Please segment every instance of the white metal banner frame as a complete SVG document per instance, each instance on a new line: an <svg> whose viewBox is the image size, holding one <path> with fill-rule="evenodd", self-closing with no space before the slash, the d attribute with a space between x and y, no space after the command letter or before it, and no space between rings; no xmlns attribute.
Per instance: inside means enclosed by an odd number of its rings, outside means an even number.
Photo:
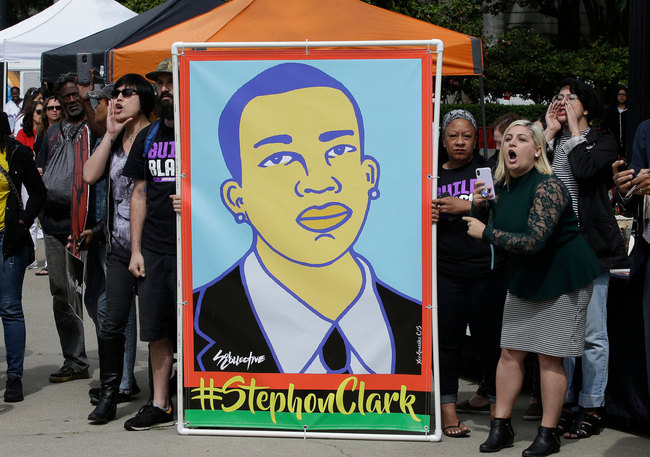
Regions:
<svg viewBox="0 0 650 457"><path fill-rule="evenodd" d="M411 434L349 433L306 431L279 431L187 428L184 423L183 368L183 329L182 322L183 306L190 305L182 301L182 274L177 274L177 323L177 366L179 382L177 384L177 430L180 435L242 436L259 437L316 438L405 441L419 441L438 442L442 439L439 366L438 324L437 313L438 306L436 289L437 253L436 243L437 227L433 223L431 236L432 258L431 266L432 278L431 314L432 324L432 391L434 402L435 429L433 434L417 435ZM185 49L277 48L304 48L307 55L311 48L358 47L426 47L428 51L436 54L435 79L433 97L434 107L431 163L434 175L429 175L428 180L432 188L431 196L437 199L437 183L441 82L444 45L441 39L424 40L349 41L259 42L174 42L171 47L173 74L174 117L176 168L176 194L181 195L181 179L186 177L180 173L182 152L180 137L180 99L179 56L183 54ZM176 219L177 237L177 271L182 272L181 225L180 214Z"/></svg>

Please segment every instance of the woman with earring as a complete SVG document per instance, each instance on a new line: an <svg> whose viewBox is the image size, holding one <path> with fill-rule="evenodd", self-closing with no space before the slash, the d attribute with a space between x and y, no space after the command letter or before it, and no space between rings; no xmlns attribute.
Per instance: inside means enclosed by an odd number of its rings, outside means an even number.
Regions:
<svg viewBox="0 0 650 457"><path fill-rule="evenodd" d="M108 172L108 199L107 234L108 252L106 278L107 308L99 339L101 393L98 404L88 417L92 422L105 423L115 418L117 399L122 378L125 341L125 329L134 305L136 279L128 270L130 255L130 199L133 188L133 181L123 176L122 171L136 135L150 123L148 118L153 109L155 99L152 85L139 74L127 74L117 81L109 104L106 125L106 133L99 145L85 164L83 178L89 184L93 184Z"/></svg>
<svg viewBox="0 0 650 457"><path fill-rule="evenodd" d="M478 183L473 195L472 217L465 217L469 235L504 249L509 254L506 276L508 291L504 309L500 359L497 370L497 403L488 438L480 447L480 452L495 452L513 445L514 433L510 420L514 404L522 385L524 373L524 358L528 352L537 353L539 357L543 414L537 437L522 453L524 457L549 455L559 451L560 443L557 427L567 386L562 358L580 356L583 350L587 306L599 268L598 260L581 234L568 190L554 174L546 155L546 142L542 130L530 121L520 120L512 123L505 132L496 173L495 200L489 201L481 195L482 183Z"/></svg>
<svg viewBox="0 0 650 457"><path fill-rule="evenodd" d="M469 214L471 207L471 197L476 179L476 169L487 165L476 153L477 135L477 124L473 116L465 110L453 110L444 117L442 124L442 144L447 157L441 159L439 170L438 198L433 200L432 211L432 222L437 224L437 278L441 393L443 433L449 437L461 437L469 434L469 429L459 420L456 408L461 351L468 324L475 345L479 349L486 389L491 408L493 408L496 394L495 379L496 366L499 356L499 335L501 323L501 312L506 292L503 280L503 261L489 243L480 243L467 235L466 227L461 218Z"/></svg>

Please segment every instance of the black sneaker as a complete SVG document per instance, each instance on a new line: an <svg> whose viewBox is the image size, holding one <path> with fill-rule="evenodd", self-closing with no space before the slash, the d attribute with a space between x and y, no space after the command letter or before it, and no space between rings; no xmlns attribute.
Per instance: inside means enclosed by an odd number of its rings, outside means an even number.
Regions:
<svg viewBox="0 0 650 457"><path fill-rule="evenodd" d="M6 389L4 393L4 401L8 403L15 402L20 402L24 400L22 384L20 377L8 376L6 383Z"/></svg>
<svg viewBox="0 0 650 457"><path fill-rule="evenodd" d="M71 367L67 366L63 366L60 370L54 373L50 374L49 381L53 383L66 382L79 379L86 379L90 378L87 368L81 371L76 371Z"/></svg>
<svg viewBox="0 0 650 457"><path fill-rule="evenodd" d="M125 430L136 431L148 430L155 427L162 427L174 425L175 420L171 404L167 411L165 411L153 405L153 403L145 404L134 417L125 422L124 426Z"/></svg>

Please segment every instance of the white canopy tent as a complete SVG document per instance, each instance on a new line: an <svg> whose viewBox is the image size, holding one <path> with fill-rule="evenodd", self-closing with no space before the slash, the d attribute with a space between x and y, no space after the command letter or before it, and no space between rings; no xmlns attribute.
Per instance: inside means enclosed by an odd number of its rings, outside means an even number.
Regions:
<svg viewBox="0 0 650 457"><path fill-rule="evenodd" d="M0 62L40 62L42 52L70 43L134 17L135 13L113 0L59 0L50 7L35 15L11 27L0 31Z"/></svg>

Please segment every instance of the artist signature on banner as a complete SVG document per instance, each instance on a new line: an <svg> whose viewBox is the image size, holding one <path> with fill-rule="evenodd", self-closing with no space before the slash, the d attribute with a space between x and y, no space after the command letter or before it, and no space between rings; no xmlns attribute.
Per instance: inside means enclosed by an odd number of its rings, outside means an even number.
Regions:
<svg viewBox="0 0 650 457"><path fill-rule="evenodd" d="M238 366L242 364L246 364L248 370L252 364L258 364L262 363L266 359L265 355L255 356L251 351L248 356L232 355L231 351L225 353L220 349L213 359L218 365L221 370L225 370L229 365Z"/></svg>

